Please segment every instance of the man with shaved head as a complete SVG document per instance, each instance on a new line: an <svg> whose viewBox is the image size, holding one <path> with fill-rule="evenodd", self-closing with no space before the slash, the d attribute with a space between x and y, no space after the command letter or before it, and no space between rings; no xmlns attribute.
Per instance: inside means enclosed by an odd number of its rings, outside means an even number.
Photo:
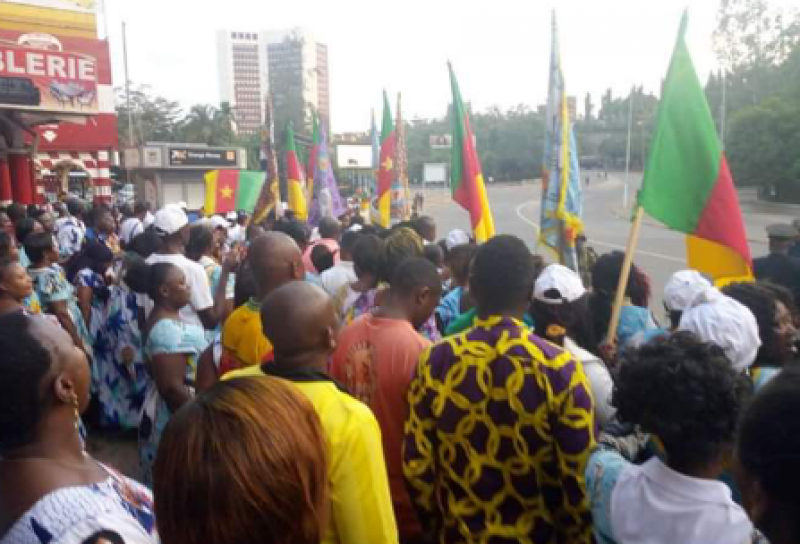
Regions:
<svg viewBox="0 0 800 544"><path fill-rule="evenodd" d="M259 294L235 310L227 319L222 331L223 354L220 369L221 376L231 370L257 365L270 357L272 352L272 343L262 332L262 323L259 308L262 301L273 291L288 282L303 278L305 273L301 252L294 240L282 233L271 232L253 239L248 251L247 263L253 275Z"/></svg>
<svg viewBox="0 0 800 544"><path fill-rule="evenodd" d="M335 348L339 327L339 321L332 299L320 288L308 282L293 281L274 290L262 303L261 314L264 335L272 340L274 361L230 373L223 379L246 379L258 376L269 375L290 381L310 400L318 414L327 438L331 505L331 519L322 544L398 543L398 538L382 447L381 432L375 417L368 407L345 392L327 374L328 361Z"/></svg>

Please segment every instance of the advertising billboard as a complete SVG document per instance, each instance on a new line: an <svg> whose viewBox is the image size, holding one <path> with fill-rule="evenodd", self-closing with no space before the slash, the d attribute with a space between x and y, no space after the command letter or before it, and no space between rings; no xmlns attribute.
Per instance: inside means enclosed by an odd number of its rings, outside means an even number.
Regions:
<svg viewBox="0 0 800 544"><path fill-rule="evenodd" d="M371 145L349 145L341 144L336 147L337 166L341 169L373 169L373 164L372 149Z"/></svg>
<svg viewBox="0 0 800 544"><path fill-rule="evenodd" d="M54 36L25 34L16 42L0 40L0 107L63 113L82 113L91 114L98 112L98 72L96 59L88 55L63 50L61 43Z"/></svg>
<svg viewBox="0 0 800 544"><path fill-rule="evenodd" d="M0 3L16 4L20 5L53 9L84 12L94 12L97 5L97 0L0 0Z"/></svg>
<svg viewBox="0 0 800 544"><path fill-rule="evenodd" d="M168 166L173 167L200 167L223 168L239 168L238 153L236 149L212 149L181 147L169 147L168 154Z"/></svg>
<svg viewBox="0 0 800 544"><path fill-rule="evenodd" d="M91 39L97 39L97 27L96 0L0 0L0 26L4 29L32 33L55 34L61 36L81 37Z"/></svg>

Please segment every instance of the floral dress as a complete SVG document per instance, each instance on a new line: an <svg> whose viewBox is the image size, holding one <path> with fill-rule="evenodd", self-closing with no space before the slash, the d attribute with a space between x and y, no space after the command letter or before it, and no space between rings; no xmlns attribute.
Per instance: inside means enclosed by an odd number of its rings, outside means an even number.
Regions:
<svg viewBox="0 0 800 544"><path fill-rule="evenodd" d="M155 544L159 542L155 520L152 495L148 490L136 482L118 474L104 466L109 475L105 481L89 485L66 487L55 490L40 498L9 530L5 535L0 535L0 544L80 544L93 535L101 531L111 531L120 535L126 544Z"/></svg>
<svg viewBox="0 0 800 544"><path fill-rule="evenodd" d="M185 377L185 384L193 391L199 357L207 345L205 331L199 326L172 319L161 319L153 327L148 336L144 351L145 356L151 367L153 363L152 358L157 355L168 354L184 354L188 355ZM144 483L152 488L152 470L161 436L171 416L171 412L164 399L160 395L151 371L148 376L144 403L139 428L139 453Z"/></svg>
<svg viewBox="0 0 800 544"><path fill-rule="evenodd" d="M92 299L92 316L89 328L94 340L93 351L94 355L96 392L100 407L100 425L105 428L116 429L133 429L139 426L147 379L142 350L142 343L137 316L138 309L136 295L124 284L107 286L102 276L89 269L83 269L75 279L79 286L91 287L95 293Z"/></svg>
<svg viewBox="0 0 800 544"><path fill-rule="evenodd" d="M52 303L66 301L69 314L79 337L82 341L87 354L92 358L92 338L79 308L73 286L67 280L63 268L57 264L53 264L45 268L29 268L28 271L33 281L34 289L45 311L49 311ZM96 375L93 368L92 376Z"/></svg>

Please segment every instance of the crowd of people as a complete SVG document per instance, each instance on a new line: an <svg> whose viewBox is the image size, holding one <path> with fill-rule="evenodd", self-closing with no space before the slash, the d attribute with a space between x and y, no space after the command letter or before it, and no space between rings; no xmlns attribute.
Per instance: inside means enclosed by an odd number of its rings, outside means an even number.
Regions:
<svg viewBox="0 0 800 544"><path fill-rule="evenodd" d="M624 254L602 254L583 277L563 265L546 263L515 236L499 235L480 245L459 229L439 238L435 220L425 215L383 230L354 215L322 218L314 228L288 214L255 224L244 212L193 221L178 204L152 211L144 203L112 209L74 199L49 207L9 205L0 218L0 544L166 543L181 544L576 543L728 544L800 543L800 425L793 416L800 410L796 290L800 275L786 273L786 266L796 266L785 228L770 229L772 255L755 263L761 281L715 286L697 270L673 274L661 294L667 320L659 323L650 278L633 265L614 339L606 337ZM134 465L104 456L108 440L136 457Z"/></svg>

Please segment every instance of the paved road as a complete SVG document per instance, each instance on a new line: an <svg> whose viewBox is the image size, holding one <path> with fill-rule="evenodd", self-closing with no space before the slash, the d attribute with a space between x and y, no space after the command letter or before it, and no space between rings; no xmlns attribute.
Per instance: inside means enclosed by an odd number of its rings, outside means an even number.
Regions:
<svg viewBox="0 0 800 544"><path fill-rule="evenodd" d="M608 180L600 180L596 174L590 173L592 181L585 191L585 222L589 244L601 253L613 250L625 250L629 233L630 222L622 211L623 186L621 174L610 174ZM527 183L523 185L491 186L488 191L498 233L514 234L526 241L532 249L543 254L548 261L554 259L545 248L536 248L540 210L540 184ZM673 272L685 267L685 239L683 235L668 230L648 218L643 225L635 262L651 276L656 300L655 308L660 308L660 294L666 281ZM742 206L754 257L764 255L767 250L764 230L766 225L777 222L791 222L796 216L772 210L769 206L742 201ZM436 217L439 227L439 236L443 237L452 228L469 228L469 221L466 212L452 202L445 190L427 190L426 212ZM631 186L638 187L641 175L631 175Z"/></svg>

